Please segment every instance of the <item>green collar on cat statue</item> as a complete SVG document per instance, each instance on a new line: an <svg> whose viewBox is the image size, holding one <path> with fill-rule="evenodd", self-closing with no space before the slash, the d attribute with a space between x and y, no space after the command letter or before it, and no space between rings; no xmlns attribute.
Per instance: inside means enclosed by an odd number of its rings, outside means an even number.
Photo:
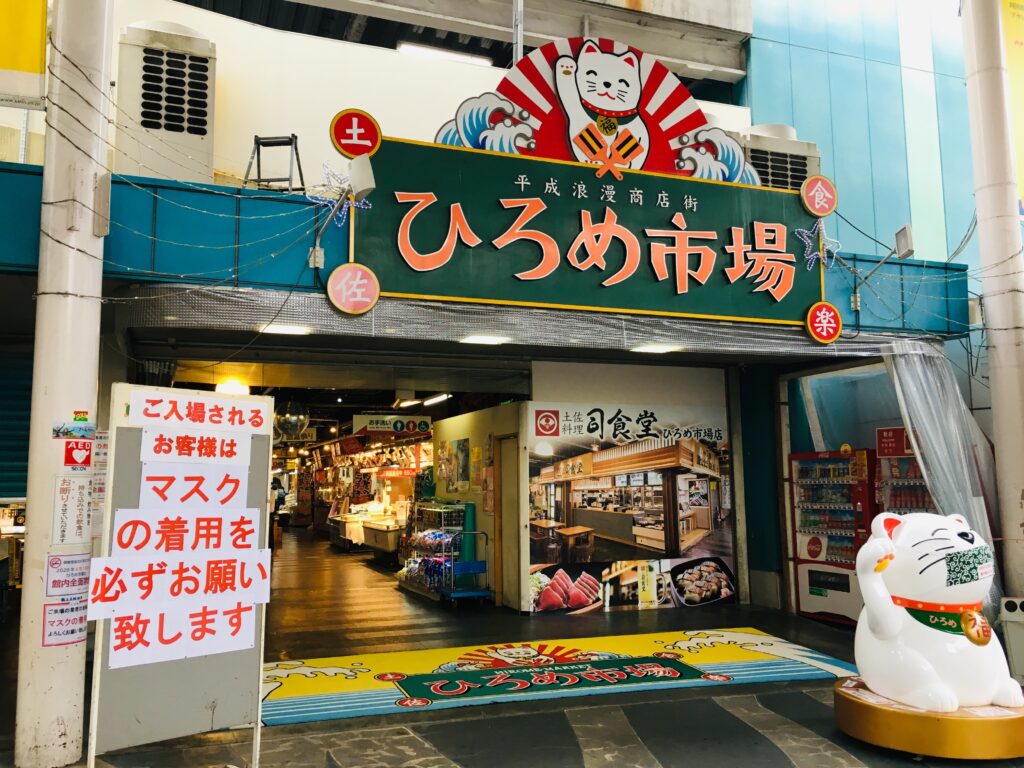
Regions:
<svg viewBox="0 0 1024 768"><path fill-rule="evenodd" d="M639 108L617 111L598 107L581 98L582 105L591 118L593 118L600 131L606 135L614 134L617 130L619 125L629 123L639 115Z"/></svg>
<svg viewBox="0 0 1024 768"><path fill-rule="evenodd" d="M975 645L985 645L991 640L991 628L986 618L981 612L981 602L966 604L942 604L919 601L893 596L892 600L895 605L903 607L912 618L927 627L951 634L966 636Z"/></svg>

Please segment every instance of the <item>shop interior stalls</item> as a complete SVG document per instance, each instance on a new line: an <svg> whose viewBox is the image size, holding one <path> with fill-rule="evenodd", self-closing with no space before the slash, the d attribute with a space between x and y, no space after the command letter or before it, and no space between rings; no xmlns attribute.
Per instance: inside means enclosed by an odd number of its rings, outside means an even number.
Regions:
<svg viewBox="0 0 1024 768"><path fill-rule="evenodd" d="M630 444L603 448L597 443L588 451L545 464L542 456L532 459L540 468L532 478L530 488L531 563L628 561L661 557L725 556L732 553L733 531L731 484L731 459L727 443L715 449L693 437L674 439L650 439ZM566 558L562 539L568 539L571 550Z"/></svg>
<svg viewBox="0 0 1024 768"><path fill-rule="evenodd" d="M407 630L450 639L452 646L474 641L476 632L461 618L493 616L495 591L493 515L484 515L482 489L460 479L486 457L485 440L496 428L479 415L514 408L529 395L529 368L504 362L501 369L473 360L457 365L434 364L400 365L367 355L363 364L238 364L216 366L217 384L233 378L252 392L275 397L275 432L272 473L273 592L267 618L267 658L302 658L386 650ZM491 597L459 603L470 610L452 611L435 589L405 589L402 578L410 561L440 560L449 556L457 533L479 531L473 550L460 546L455 558L485 563L472 583ZM481 426L473 435L474 456L457 439L439 461L434 449L438 429L467 419ZM175 387L212 388L211 371L192 361L178 366ZM439 464L449 467L457 462L452 491L446 482L435 484ZM463 513L456 519L447 508Z"/></svg>

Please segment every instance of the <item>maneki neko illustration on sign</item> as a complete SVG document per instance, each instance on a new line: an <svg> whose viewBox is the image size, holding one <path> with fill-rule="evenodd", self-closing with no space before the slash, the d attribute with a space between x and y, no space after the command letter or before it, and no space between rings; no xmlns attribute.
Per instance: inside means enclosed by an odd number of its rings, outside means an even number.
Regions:
<svg viewBox="0 0 1024 768"><path fill-rule="evenodd" d="M620 180L623 169L642 170L722 181L761 185L756 171L746 162L740 145L721 129L711 127L699 105L678 77L652 56L630 46L608 39L575 38L555 40L536 49L517 63L493 92L469 99L458 108L455 118L442 126L435 139L436 143L508 153L595 164L599 178L607 173Z"/></svg>

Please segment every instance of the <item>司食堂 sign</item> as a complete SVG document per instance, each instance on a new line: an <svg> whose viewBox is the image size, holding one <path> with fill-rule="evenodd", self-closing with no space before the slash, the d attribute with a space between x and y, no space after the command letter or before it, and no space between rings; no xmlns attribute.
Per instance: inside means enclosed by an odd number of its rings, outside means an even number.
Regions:
<svg viewBox="0 0 1024 768"><path fill-rule="evenodd" d="M372 209L359 213L357 259L377 274L383 296L736 320L802 326L808 308L823 297L821 265L807 269L796 230L810 230L814 221L794 192L623 169L621 181L608 174L597 176L593 165L387 139L373 159L376 185Z"/></svg>

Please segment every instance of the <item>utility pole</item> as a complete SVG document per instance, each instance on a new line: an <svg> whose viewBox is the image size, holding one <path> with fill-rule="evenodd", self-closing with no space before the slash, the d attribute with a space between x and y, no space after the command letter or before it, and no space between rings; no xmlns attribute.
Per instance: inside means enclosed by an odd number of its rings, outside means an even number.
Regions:
<svg viewBox="0 0 1024 768"><path fill-rule="evenodd" d="M40 241L30 432L26 527L19 651L15 762L19 768L54 768L78 762L83 750L86 638L62 646L46 640L45 604L59 603L62 598L46 597L45 573L50 556L87 553L91 546L88 529L84 544L66 531L54 530L55 485L58 475L73 474L65 465L65 440L54 437L54 425L72 422L75 412L84 412L94 424L96 419L102 279L103 238L93 233L103 230L104 223L94 222L95 192L106 162L104 105L101 94L69 61L76 63L99 88L108 88L112 33L109 0L53 0L50 34L63 56L50 48L49 63L53 73L48 80L41 230ZM45 201L71 200L78 202L45 205ZM76 95L59 80L64 80L88 101Z"/></svg>
<svg viewBox="0 0 1024 768"><path fill-rule="evenodd" d="M964 0L962 5L965 60L975 193L981 257L983 300L993 415L993 430L1000 515L1005 542L1002 552L1006 590L1009 595L1024 595L1024 428L1024 262L1013 151L1008 75L1001 28L999 0Z"/></svg>

